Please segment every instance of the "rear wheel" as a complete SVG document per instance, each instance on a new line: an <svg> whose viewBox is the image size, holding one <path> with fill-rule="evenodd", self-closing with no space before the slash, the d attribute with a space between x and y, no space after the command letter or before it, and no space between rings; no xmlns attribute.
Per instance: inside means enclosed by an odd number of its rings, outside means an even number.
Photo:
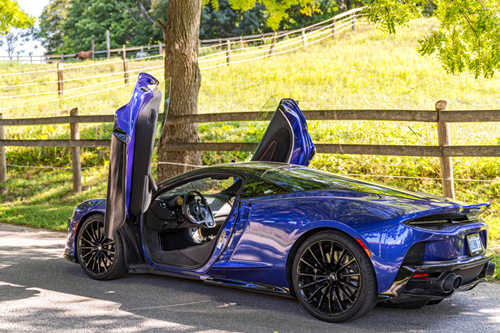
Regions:
<svg viewBox="0 0 500 333"><path fill-rule="evenodd" d="M109 239L104 236L104 216L101 214L93 214L85 220L80 228L77 239L77 255L80 265L86 274L94 279L101 280L108 280L118 278L125 274L126 270L124 257L122 240L118 234L114 234L114 239Z"/></svg>
<svg viewBox="0 0 500 333"><path fill-rule="evenodd" d="M324 231L313 235L305 240L297 252L293 262L292 275L293 287L299 301L310 314L319 319L330 322L342 322L359 317L367 313L375 306L377 295L375 276L371 262L366 253L356 241L342 233L334 231Z"/></svg>

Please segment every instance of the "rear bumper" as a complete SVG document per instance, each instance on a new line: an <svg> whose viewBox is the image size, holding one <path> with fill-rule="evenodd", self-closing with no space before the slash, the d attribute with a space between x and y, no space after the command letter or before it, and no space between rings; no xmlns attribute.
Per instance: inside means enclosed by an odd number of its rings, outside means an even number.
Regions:
<svg viewBox="0 0 500 333"><path fill-rule="evenodd" d="M398 272L392 286L385 292L379 294L379 301L384 301L390 303L406 302L416 300L433 301L451 297L455 291L466 291L472 289L480 283L485 281L485 277L492 268L490 262L493 258L494 254L492 250L487 250L482 255L478 256L450 261L440 262L427 262L420 266L403 265ZM446 289L443 290L443 281L454 274L461 277L460 282L456 288Z"/></svg>

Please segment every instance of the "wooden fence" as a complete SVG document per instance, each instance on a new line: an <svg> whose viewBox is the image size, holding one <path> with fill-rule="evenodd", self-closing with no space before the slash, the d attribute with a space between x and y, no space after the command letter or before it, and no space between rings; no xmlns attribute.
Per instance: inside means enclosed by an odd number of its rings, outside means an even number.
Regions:
<svg viewBox="0 0 500 333"><path fill-rule="evenodd" d="M327 20L298 29L263 33L256 35L237 36L224 38L200 40L199 43L200 48L215 46L220 50L225 47L230 53L231 43L240 44L243 48L248 44L263 43L266 38L271 38L273 44L280 38L291 35L303 35L305 44L305 33L323 29L325 26L332 25L332 32L335 33L336 29L335 22L346 17L351 16L352 30L356 30L356 16L363 11L365 7L360 7L338 14ZM127 47L124 44L122 48L110 49L110 38L109 29L106 32L106 50L100 50L96 51L94 48L94 40L91 41L92 58L99 57L105 57L108 59L114 54L126 59L126 54L134 52L142 57L147 53L151 55L155 54L162 55L165 45L161 42L156 45L151 45L132 47ZM75 60L77 53L69 54L47 55L43 56L46 62L58 62L71 61ZM29 58L32 63L34 57L42 59L41 56L30 56ZM20 61L23 56L18 56L16 61Z"/></svg>
<svg viewBox="0 0 500 333"><path fill-rule="evenodd" d="M434 111L408 110L307 110L303 111L307 120L382 121L395 121L437 123L438 135L438 146L386 145L332 144L316 144L317 153L332 154L381 155L439 157L441 165L441 174L444 196L454 198L453 171L452 157L500 157L500 145L481 145L451 146L449 123L500 122L500 110L460 111L447 111L447 101L437 101ZM110 147L110 140L80 140L78 129L78 123L109 123L114 121L114 115L78 116L78 109L73 109L69 116L61 117L18 119L2 119L0 114L0 183L6 183L6 167L4 146L72 147L73 183L73 191L81 191L81 172L79 152L79 147ZM65 140L5 140L2 126L47 125L51 124L71 124L70 129L71 139ZM167 125L191 123L270 120L274 112L230 112L224 113L199 114L179 117L168 116ZM258 143L226 142L214 143L209 141L200 143L176 143L167 147L168 151L254 151Z"/></svg>

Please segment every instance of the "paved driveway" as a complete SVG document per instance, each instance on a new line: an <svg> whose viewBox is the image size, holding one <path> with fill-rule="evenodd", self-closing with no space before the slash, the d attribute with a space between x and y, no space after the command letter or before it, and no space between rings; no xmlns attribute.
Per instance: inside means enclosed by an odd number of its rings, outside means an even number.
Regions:
<svg viewBox="0 0 500 333"><path fill-rule="evenodd" d="M122 332L132 331L187 332L391 332L500 332L500 284L484 284L469 292L460 293L438 305L425 307L419 310L401 310L377 308L359 320L342 324L328 324L317 320L308 315L296 300L207 285L200 282L152 275L130 275L115 281L100 282L92 280L85 275L78 265L69 262L62 258L65 234L0 224L0 332L45 331L53 332L57 331Z"/></svg>

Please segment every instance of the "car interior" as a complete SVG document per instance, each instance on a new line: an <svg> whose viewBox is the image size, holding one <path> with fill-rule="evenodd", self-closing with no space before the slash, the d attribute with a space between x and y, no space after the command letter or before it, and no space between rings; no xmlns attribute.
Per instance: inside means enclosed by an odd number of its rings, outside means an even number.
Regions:
<svg viewBox="0 0 500 333"><path fill-rule="evenodd" d="M176 266L191 269L202 266L210 257L217 242L218 236L231 215L234 206L234 202L243 182L241 178L226 174L208 176L204 174L201 178L191 179L186 182L169 187L162 191L152 202L149 208L143 216L142 231L143 243L148 257L156 263L171 266Z"/></svg>

